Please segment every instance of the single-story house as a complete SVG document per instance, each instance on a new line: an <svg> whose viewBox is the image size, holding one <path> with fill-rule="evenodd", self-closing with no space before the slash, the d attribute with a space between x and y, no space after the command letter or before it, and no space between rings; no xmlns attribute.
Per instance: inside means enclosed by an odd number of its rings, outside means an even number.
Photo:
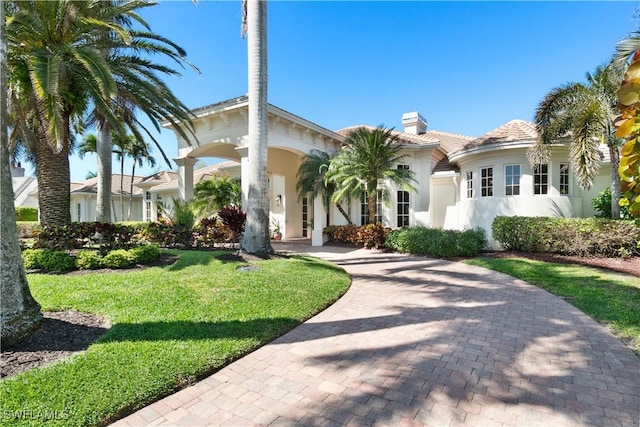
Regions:
<svg viewBox="0 0 640 427"><path fill-rule="evenodd" d="M590 201L610 185L610 163L606 146L601 149L602 166L590 190L581 190L568 163L568 140L554 145L550 163L531 167L525 153L536 141L537 135L534 124L523 120L513 120L479 137L472 137L449 132L428 129L426 119L416 111L402 115L403 130L395 131L405 157L397 167L413 169L417 183L413 191L396 188L389 182L379 183L389 191L389 204L378 203L378 216L388 227L425 226L460 230L479 227L485 229L491 243L491 223L497 215L568 217L589 217L595 214ZM173 198L192 199L194 184L215 174L224 173L241 180L244 205L248 182L247 175L248 102L246 95L192 110L198 145L184 140L177 134L177 171L163 171L134 180L134 205L130 219L152 221L161 215L162 208L171 208ZM334 206L327 213L320 199L299 198L296 189L296 174L304 156L315 149L334 154L339 151L346 135L358 126L332 131L269 103L267 110L269 134L267 172L271 220L279 223L284 239L310 238L313 245L323 244L322 230L329 224L346 224L346 220ZM91 221L95 219L95 179L72 185L72 220ZM342 205L356 224L366 223L366 204L363 198ZM119 175L113 175L114 212L119 218ZM197 169L193 169L200 158L224 159L228 161Z"/></svg>
<svg viewBox="0 0 640 427"><path fill-rule="evenodd" d="M379 217L389 227L425 226L455 229L484 228L491 242L491 223L497 215L569 217L589 217L595 214L590 201L610 185L610 164L606 148L601 149L602 166L591 190L581 190L569 166L567 141L554 145L550 163L531 167L525 153L536 141L537 135L534 124L523 120L513 120L477 138L453 133L427 129L427 121L416 111L402 116L403 131L395 131L403 148L404 161L396 167L409 168L415 172L416 190L409 192L395 187L389 182L379 183L389 191L391 201L386 205L378 203ZM358 126L332 131L270 104L267 108L269 137L267 171L271 216L279 222L285 239L311 237L313 245L323 244L322 229L329 224L345 224L345 220L334 207L327 213L320 199L299 201L296 192L296 173L304 155L315 149L332 154L338 151L348 132ZM192 198L194 177L193 165L201 158L211 157L227 159L238 163L240 178L246 175L248 98L244 96L195 109L195 129L199 144L193 145L176 134L178 142L178 195L184 199ZM366 206L364 199L347 203L348 212L355 223L365 223Z"/></svg>

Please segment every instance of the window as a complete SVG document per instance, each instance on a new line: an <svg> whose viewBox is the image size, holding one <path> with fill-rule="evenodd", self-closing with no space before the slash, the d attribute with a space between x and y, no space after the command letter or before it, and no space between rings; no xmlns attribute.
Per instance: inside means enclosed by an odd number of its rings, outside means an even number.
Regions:
<svg viewBox="0 0 640 427"><path fill-rule="evenodd" d="M469 199L473 198L474 194L473 181L473 172L469 170L466 174L466 184L467 198Z"/></svg>
<svg viewBox="0 0 640 427"><path fill-rule="evenodd" d="M505 195L507 196L520 195L520 165L505 165Z"/></svg>
<svg viewBox="0 0 640 427"><path fill-rule="evenodd" d="M367 203L367 192L362 192L361 199L361 225L364 225L368 223L369 216L368 212ZM381 214L382 210L382 192L378 190L377 194L376 205L376 214L375 223L382 222L382 218Z"/></svg>
<svg viewBox="0 0 640 427"><path fill-rule="evenodd" d="M548 194L548 164L538 164L534 166L534 194L541 195Z"/></svg>
<svg viewBox="0 0 640 427"><path fill-rule="evenodd" d="M304 197L302 201L302 236L306 238L307 236L308 238L308 225L309 227L308 218L308 198Z"/></svg>
<svg viewBox="0 0 640 427"><path fill-rule="evenodd" d="M409 205L410 207L409 198L409 191L397 191L397 227L409 227Z"/></svg>
<svg viewBox="0 0 640 427"><path fill-rule="evenodd" d="M151 222L152 221L151 216L151 201L147 200L146 202L145 200L145 219L147 222Z"/></svg>
<svg viewBox="0 0 640 427"><path fill-rule="evenodd" d="M82 211L81 204L79 203L77 203L77 220L79 223L82 219L82 215L81 217Z"/></svg>
<svg viewBox="0 0 640 427"><path fill-rule="evenodd" d="M561 195L569 195L569 165L567 164L560 164L560 183L559 190Z"/></svg>
<svg viewBox="0 0 640 427"><path fill-rule="evenodd" d="M151 200L151 193L149 191L145 191L145 200Z"/></svg>
<svg viewBox="0 0 640 427"><path fill-rule="evenodd" d="M397 167L398 171L399 170L403 169L406 170L410 169L409 165L405 164L398 164Z"/></svg>
<svg viewBox="0 0 640 427"><path fill-rule="evenodd" d="M481 168L481 197L489 197L493 196L493 167Z"/></svg>

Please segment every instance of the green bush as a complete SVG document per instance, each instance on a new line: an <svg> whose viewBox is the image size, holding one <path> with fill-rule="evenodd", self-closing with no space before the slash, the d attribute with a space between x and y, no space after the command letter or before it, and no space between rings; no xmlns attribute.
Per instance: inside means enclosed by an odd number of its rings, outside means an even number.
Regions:
<svg viewBox="0 0 640 427"><path fill-rule="evenodd" d="M41 269L52 272L69 271L74 269L75 265L74 258L65 252L46 249L28 249L22 252L25 269Z"/></svg>
<svg viewBox="0 0 640 427"><path fill-rule="evenodd" d="M15 207L16 217L16 221L20 221L37 222L38 220L38 208L32 207Z"/></svg>
<svg viewBox="0 0 640 427"><path fill-rule="evenodd" d="M148 222L136 227L137 234L131 239L138 244L155 243L161 247L176 248L190 248L193 244L194 235L192 229L186 226L169 223L162 221L156 222Z"/></svg>
<svg viewBox="0 0 640 427"><path fill-rule="evenodd" d="M102 258L98 252L89 250L80 251L77 255L75 263L77 268L81 270L91 270L100 268L102 265Z"/></svg>
<svg viewBox="0 0 640 427"><path fill-rule="evenodd" d="M159 248L157 244L150 244L148 245L140 246L133 248L128 251L134 264L149 264L153 262L158 259L160 253Z"/></svg>
<svg viewBox="0 0 640 427"><path fill-rule="evenodd" d="M102 258L102 266L106 268L117 269L126 268L134 264L134 260L133 255L128 251L123 249L111 250L107 255Z"/></svg>
<svg viewBox="0 0 640 427"><path fill-rule="evenodd" d="M611 202L612 197L610 188L606 188L606 189L599 193L599 195L591 201L593 207L597 212L596 217L601 218L612 219ZM620 206L620 212L623 219L631 219L633 218L629 211L628 206Z"/></svg>
<svg viewBox="0 0 640 427"><path fill-rule="evenodd" d="M476 256L480 251L484 249L487 243L484 230L480 229L460 231L454 230L448 230L420 227L414 227L394 230L389 233L386 239L386 247L398 252L440 257Z"/></svg>
<svg viewBox="0 0 640 427"><path fill-rule="evenodd" d="M618 257L631 256L640 253L637 243L640 235L640 229L631 221L596 218L559 218L537 217L519 217L496 217L492 225L493 236L506 250L513 250L556 253L564 255Z"/></svg>

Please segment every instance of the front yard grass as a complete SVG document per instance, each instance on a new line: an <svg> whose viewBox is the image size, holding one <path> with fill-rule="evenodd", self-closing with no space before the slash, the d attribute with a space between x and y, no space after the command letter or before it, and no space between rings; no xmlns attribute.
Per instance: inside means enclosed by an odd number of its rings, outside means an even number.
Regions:
<svg viewBox="0 0 640 427"><path fill-rule="evenodd" d="M551 263L520 258L475 258L464 262L483 267L510 275L542 288L564 299L597 321L607 326L616 335L640 355L640 278L577 265Z"/></svg>
<svg viewBox="0 0 640 427"><path fill-rule="evenodd" d="M110 319L113 327L85 353L46 367L25 372L0 382L1 425L56 425L71 426L100 425L116 419L118 415L143 406L205 376L285 332L324 308L344 293L351 280L342 269L313 258L298 256L251 262L258 269L238 269L248 263L228 257L230 252L173 251L181 257L174 265L125 272L77 275L51 275L33 274L28 277L32 293L44 311L74 310L104 315Z"/></svg>

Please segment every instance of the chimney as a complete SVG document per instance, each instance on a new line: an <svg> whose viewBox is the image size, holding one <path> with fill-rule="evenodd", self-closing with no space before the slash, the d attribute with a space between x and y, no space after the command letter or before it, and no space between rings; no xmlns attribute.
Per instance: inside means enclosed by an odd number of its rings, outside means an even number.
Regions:
<svg viewBox="0 0 640 427"><path fill-rule="evenodd" d="M417 135L420 135L425 133L427 129L427 122L421 114L416 111L403 114L402 119L402 124L404 128L404 132Z"/></svg>
<svg viewBox="0 0 640 427"><path fill-rule="evenodd" d="M16 177L24 177L25 175L25 168L21 167L21 163L18 163L16 167L15 162L11 162L11 176L12 178Z"/></svg>

